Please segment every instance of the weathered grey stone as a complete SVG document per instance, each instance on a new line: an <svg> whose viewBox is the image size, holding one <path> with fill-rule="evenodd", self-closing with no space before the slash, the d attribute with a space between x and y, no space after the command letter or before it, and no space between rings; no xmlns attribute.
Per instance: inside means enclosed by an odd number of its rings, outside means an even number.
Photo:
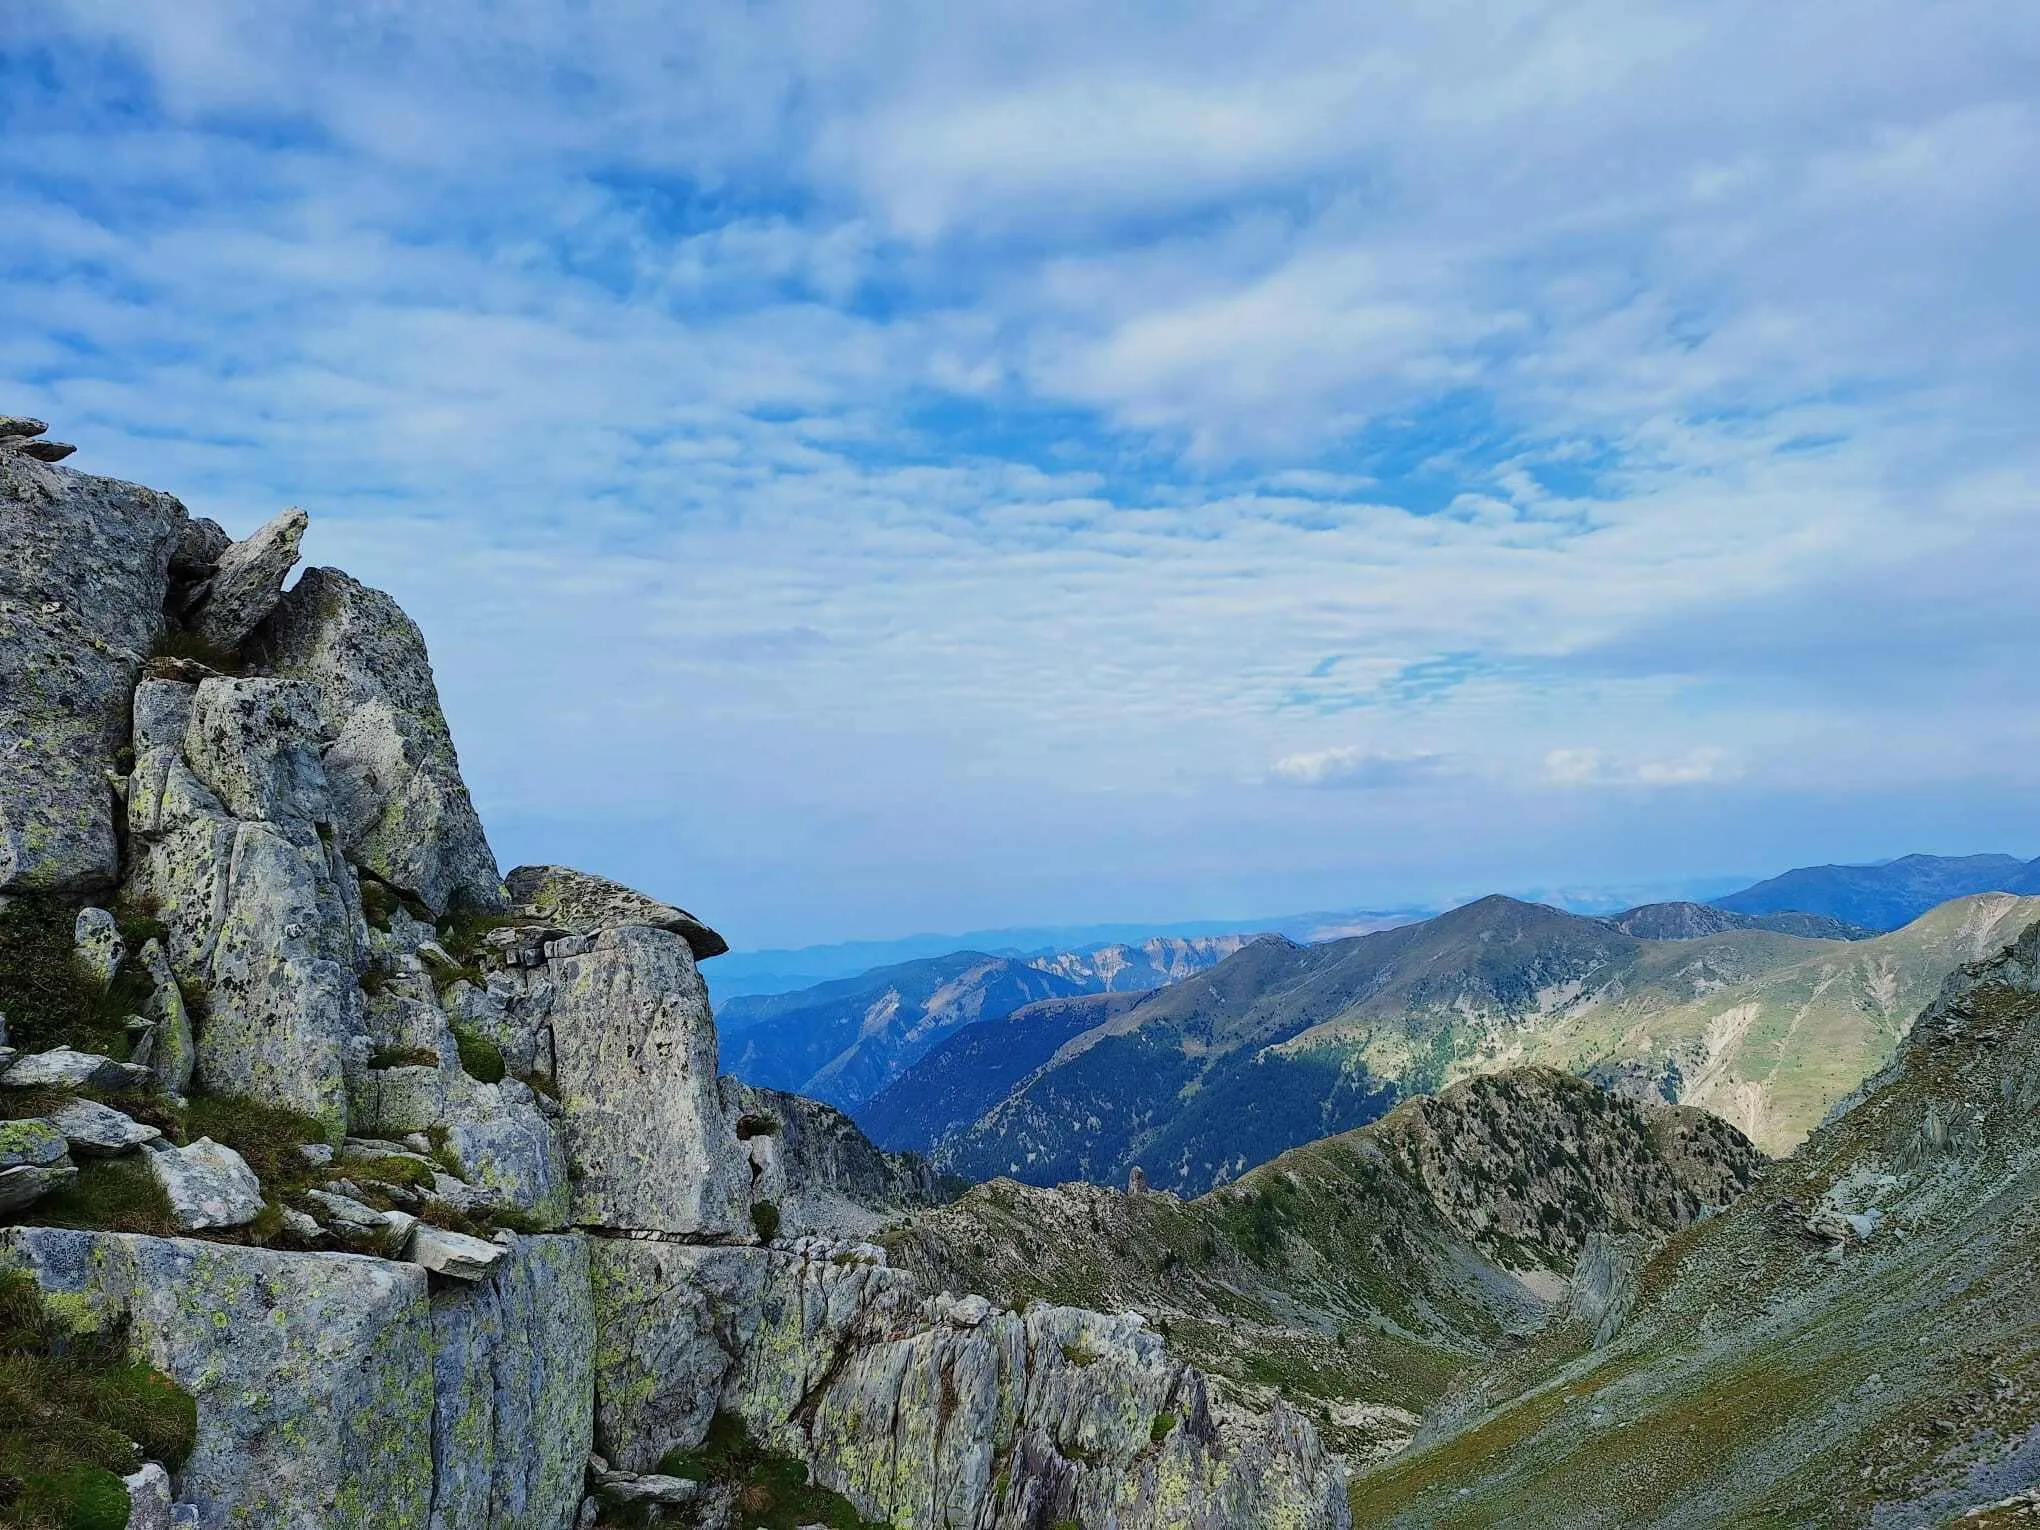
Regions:
<svg viewBox="0 0 2040 1530"><path fill-rule="evenodd" d="M307 689L293 682L212 677L193 688L163 681L143 685L136 704L136 767L129 794L132 872L127 893L156 907L170 932L168 953L176 976L204 991L211 1011L195 1047L195 1079L212 1092L244 1095L314 1115L337 1137L346 1130L348 1046L363 1030L363 996L354 974L366 951L358 889L332 838L330 796L319 759L320 727Z"/></svg>
<svg viewBox="0 0 2040 1530"><path fill-rule="evenodd" d="M164 1191L178 1225L186 1231L239 1227L251 1221L262 1211L263 1199L259 1179L236 1151L204 1137L181 1149L161 1141L152 1143L144 1159Z"/></svg>
<svg viewBox="0 0 2040 1530"><path fill-rule="evenodd" d="M309 569L281 603L264 636L277 673L315 685L321 715L335 739L324 760L338 800L340 834L348 850L380 878L419 897L437 915L457 904L493 909L505 903L497 866L459 770L422 636L393 600L334 569Z"/></svg>
<svg viewBox="0 0 2040 1530"><path fill-rule="evenodd" d="M690 1504L703 1494L706 1485L696 1481L654 1473L639 1475L610 1471L595 1474L595 1485L599 1499L617 1506L648 1504L675 1506Z"/></svg>
<svg viewBox="0 0 2040 1530"><path fill-rule="evenodd" d="M138 1470L123 1479L129 1498L129 1515L127 1530L171 1530L173 1499L169 1475L161 1463L147 1462Z"/></svg>
<svg viewBox="0 0 2040 1530"><path fill-rule="evenodd" d="M0 1169L24 1166L51 1168L67 1162L68 1145L64 1134L48 1120L32 1119L0 1121Z"/></svg>
<svg viewBox="0 0 2040 1530"><path fill-rule="evenodd" d="M515 867L505 878L505 886L517 913L540 923L587 935L606 929L637 925L666 930L684 937L697 962L727 952L727 941L691 914L608 879L558 865Z"/></svg>
<svg viewBox="0 0 2040 1530"><path fill-rule="evenodd" d="M545 967L527 975L526 1013L550 1029L574 1200L573 1221L582 1225L679 1233L729 1233L749 1230L749 1168L725 1121L715 1073L716 1045L707 994L684 939L662 930L633 925L554 943Z"/></svg>
<svg viewBox="0 0 2040 1530"><path fill-rule="evenodd" d="M228 650L236 648L277 607L284 579L298 560L300 543L309 521L302 509L286 509L246 540L231 544L217 557L210 583L196 605L193 628L205 640Z"/></svg>
<svg viewBox="0 0 2040 1530"><path fill-rule="evenodd" d="M61 1163L49 1166L29 1164L0 1168L0 1215L9 1214L29 1207L47 1195L70 1184L76 1177L76 1169L66 1158Z"/></svg>
<svg viewBox="0 0 2040 1530"><path fill-rule="evenodd" d="M750 1163L752 1201L770 1201L780 1210L780 1235L789 1238L818 1233L840 1238L863 1235L906 1208L938 1205L948 1198L933 1167L918 1156L886 1152L873 1145L849 1118L829 1105L792 1094L757 1088L726 1074L720 1081L726 1120Z"/></svg>
<svg viewBox="0 0 2040 1530"><path fill-rule="evenodd" d="M51 1126L62 1134L72 1151L80 1156L109 1157L125 1154L160 1138L162 1134L158 1128L134 1120L119 1110L86 1099L72 1099L47 1118Z"/></svg>
<svg viewBox="0 0 2040 1530"><path fill-rule="evenodd" d="M79 961L103 988L112 983L127 955L125 945L113 913L102 908L88 906L80 909L74 924L74 951Z"/></svg>
<svg viewBox="0 0 2040 1530"><path fill-rule="evenodd" d="M0 416L0 441L11 441L45 434L49 428L46 422L31 417L19 416Z"/></svg>
<svg viewBox="0 0 2040 1530"><path fill-rule="evenodd" d="M42 465L15 453L0 453L0 673L8 678L0 693L0 892L21 889L92 889L111 885L118 871L113 815L115 802L106 778L127 735L128 704L137 672L161 629L169 559L187 517L176 499L137 486Z"/></svg>
<svg viewBox="0 0 2040 1530"><path fill-rule="evenodd" d="M73 455L77 449L74 444L48 440L17 440L6 443L8 448L41 462L52 463L61 461Z"/></svg>
<svg viewBox="0 0 2040 1530"><path fill-rule="evenodd" d="M172 556L170 567L173 575L186 580L210 578L221 557L232 544L232 538L216 521L202 517L193 517L184 526Z"/></svg>
<svg viewBox="0 0 2040 1530"><path fill-rule="evenodd" d="M1306 1423L1278 1404L1264 1417L1217 1417L1204 1376L1175 1360L1139 1320L1036 1304L1025 1315L944 1297L923 1300L906 1274L880 1266L766 1250L601 1240L590 1250L597 1323L597 1449L623 1470L647 1470L666 1450L697 1443L716 1407L735 1410L763 1442L806 1459L819 1481L901 1530L1019 1530L1064 1518L1134 1530L1275 1526L1341 1530L1351 1524L1343 1474ZM1153 1421L1165 1415L1177 1422L1157 1441Z"/></svg>
<svg viewBox="0 0 2040 1530"><path fill-rule="evenodd" d="M178 1474L183 1496L197 1506L203 1530L418 1530L427 1524L433 1478L432 1329L424 1271L412 1266L348 1255L287 1253L187 1240L37 1228L0 1231L0 1263L32 1273L44 1289L65 1299L61 1309L96 1327L123 1325L136 1355L167 1374L198 1399L198 1443Z"/></svg>
<svg viewBox="0 0 2040 1530"><path fill-rule="evenodd" d="M324 1231L318 1221L306 1213L293 1207L283 1207L280 1212L280 1220L284 1229L299 1240L313 1244L323 1237Z"/></svg>
<svg viewBox="0 0 2040 1530"><path fill-rule="evenodd" d="M564 1530L576 1521L592 1430L594 1333L585 1240L572 1236L524 1238L479 1282L446 1286L432 1296L432 1363L436 1386L433 1426L433 1504L429 1530Z"/></svg>
<svg viewBox="0 0 2040 1530"><path fill-rule="evenodd" d="M60 1047L46 1052L19 1057L0 1077L0 1088L18 1089L37 1088L74 1090L88 1088L119 1089L128 1083L128 1074L121 1065L103 1056Z"/></svg>
<svg viewBox="0 0 2040 1530"><path fill-rule="evenodd" d="M436 1274L464 1281L480 1281L507 1252L501 1246L463 1234L438 1228L421 1222L412 1230L404 1257Z"/></svg>
<svg viewBox="0 0 2040 1530"><path fill-rule="evenodd" d="M145 1062L157 1085L168 1095L181 1096L188 1092L195 1062L195 1047L189 1013L170 961L159 941L146 941L136 959L154 984L148 1012L155 1023L152 1046Z"/></svg>
<svg viewBox="0 0 2040 1530"><path fill-rule="evenodd" d="M490 988L479 988L464 979L450 985L443 998L448 1019L485 1038L499 1049L510 1074L524 1079L536 1071L551 1073L551 1056L540 1059L535 1031L512 1014L505 997Z"/></svg>

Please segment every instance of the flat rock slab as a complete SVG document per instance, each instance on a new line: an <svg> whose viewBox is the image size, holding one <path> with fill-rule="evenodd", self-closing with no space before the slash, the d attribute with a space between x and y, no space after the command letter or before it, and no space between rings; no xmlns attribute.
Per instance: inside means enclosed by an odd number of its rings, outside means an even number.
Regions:
<svg viewBox="0 0 2040 1530"><path fill-rule="evenodd" d="M239 1227L253 1220L262 1211L263 1199L259 1179L237 1152L204 1136L185 1148L174 1147L158 1140L145 1157L148 1165L165 1192L179 1226L187 1231Z"/></svg>
<svg viewBox="0 0 2040 1530"><path fill-rule="evenodd" d="M482 1279L507 1253L503 1246L419 1222L412 1233L406 1258L436 1274L462 1280L473 1281Z"/></svg>
<svg viewBox="0 0 2040 1530"><path fill-rule="evenodd" d="M566 867L545 865L515 867L504 880L517 914L583 935L625 926L641 926L666 930L683 936L697 962L728 951L724 938L688 912L605 878Z"/></svg>
<svg viewBox="0 0 2040 1530"><path fill-rule="evenodd" d="M231 544L219 555L208 591L196 614L195 629L204 639L223 648L235 649L278 605L285 577L298 560L300 544L309 520L301 509L291 508L281 513L246 540Z"/></svg>
<svg viewBox="0 0 2040 1530"><path fill-rule="evenodd" d="M0 1087L15 1089L39 1088L73 1090L85 1088L117 1089L128 1086L129 1076L126 1066L103 1056L76 1051L66 1046L49 1051L20 1057L0 1077Z"/></svg>
<svg viewBox="0 0 2040 1530"><path fill-rule="evenodd" d="M72 1151L84 1156L109 1157L125 1154L160 1138L162 1134L158 1128L134 1120L118 1110L90 1100L74 1099L46 1119L62 1135Z"/></svg>

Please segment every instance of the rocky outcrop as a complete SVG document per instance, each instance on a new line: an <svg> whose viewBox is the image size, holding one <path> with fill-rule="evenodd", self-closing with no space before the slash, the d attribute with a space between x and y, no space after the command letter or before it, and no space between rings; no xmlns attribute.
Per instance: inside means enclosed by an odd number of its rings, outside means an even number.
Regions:
<svg viewBox="0 0 2040 1530"><path fill-rule="evenodd" d="M0 1266L29 1272L76 1328L124 1328L135 1355L169 1376L199 1401L197 1447L176 1476L177 1492L209 1530L567 1530L578 1510L589 1440L591 1323L584 1246L574 1237L523 1239L485 1282L430 1291L423 1268L360 1256L295 1254L184 1240L39 1228L0 1230Z"/></svg>
<svg viewBox="0 0 2040 1530"><path fill-rule="evenodd" d="M364 998L356 975L365 960L357 884L333 837L334 800L322 759L323 736L308 687L289 680L212 676L194 686L160 679L143 682L134 701L134 770L128 790L132 898L162 911L176 975L208 995L209 1015L194 1048L197 1082L212 1092L242 1095L297 1109L326 1123L335 1141L347 1128L346 1062L352 1040L365 1034Z"/></svg>
<svg viewBox="0 0 2040 1530"><path fill-rule="evenodd" d="M519 969L526 981L516 1004L526 1023L548 1032L574 1190L574 1219L579 1225L678 1234L725 1234L749 1231L749 1166L725 1119L716 1073L716 1046L707 993L685 939L664 930L635 925L547 942L543 966Z"/></svg>
<svg viewBox="0 0 2040 1530"><path fill-rule="evenodd" d="M1349 1526L1342 1472L1322 1453L1310 1428L1278 1406L1262 1417L1226 1416L1202 1375L1174 1359L1140 1320L1039 1304L1019 1314L978 1298L923 1297L910 1278L857 1249L818 1244L766 1251L607 1240L592 1249L599 1342L596 1365L597 1447L626 1470L650 1470L666 1451L698 1444L718 1407L741 1415L756 1438L807 1461L818 1481L900 1530L1019 1530L1058 1521L1136 1527Z"/></svg>
<svg viewBox="0 0 2040 1530"><path fill-rule="evenodd" d="M277 606L285 577L298 560L300 543L309 523L303 510L292 508L281 513L245 541L232 543L217 554L209 580L197 591L192 601L191 626L202 640L224 650L236 649Z"/></svg>
<svg viewBox="0 0 2040 1530"><path fill-rule="evenodd" d="M14 451L0 450L0 671L8 680L0 690L0 892L33 889L97 889L112 885L119 871L109 776L127 736L128 708L136 676L162 629L169 563L187 518L179 501L153 490L50 466Z"/></svg>
<svg viewBox="0 0 2040 1530"><path fill-rule="evenodd" d="M817 1234L836 1237L861 1237L903 1209L937 1206L949 1198L939 1174L920 1156L880 1151L846 1115L824 1103L776 1090L758 1089L726 1075L721 1081L725 1115L732 1135L742 1144L750 1165L752 1202L770 1202L779 1211L779 1230L786 1236Z"/></svg>
<svg viewBox="0 0 2040 1530"><path fill-rule="evenodd" d="M311 568L301 577L258 638L272 673L308 682L332 740L323 760L333 788L340 841L350 854L380 879L417 897L436 915L458 905L494 910L505 903L496 863L460 771L422 635L392 599L335 569Z"/></svg>
<svg viewBox="0 0 2040 1530"><path fill-rule="evenodd" d="M450 1286L432 1295L430 1316L433 1393L431 1440L435 1471L427 1530L552 1530L572 1523L579 1506L592 1435L594 1329L586 1241L575 1236L525 1239L478 1284Z"/></svg>
<svg viewBox="0 0 2040 1530"><path fill-rule="evenodd" d="M723 938L689 913L607 879L565 867L548 865L515 867L505 878L505 886L516 912L536 924L553 925L575 934L591 934L610 927L641 926L665 930L683 936L697 961L723 954L729 949Z"/></svg>
<svg viewBox="0 0 2040 1530"><path fill-rule="evenodd" d="M715 1026L698 966L725 943L685 910L567 867L519 867L506 891L459 770L421 635L388 597L324 568L282 591L306 525L292 510L240 543L163 495L46 466L26 421L0 420L0 663L23 682L0 694L0 895L57 891L54 970L78 962L82 1021L17 1056L0 1022L0 1091L40 1119L0 1123L0 1218L17 1225L64 1188L66 1221L104 1209L127 1225L179 1225L190 1239L12 1225L0 1229L0 1267L32 1275L51 1313L124 1343L197 1399L197 1449L170 1474L133 1473L134 1523L395 1530L565 1530L593 1513L584 1491L715 1516L744 1502L732 1482L694 1487L645 1472L670 1448L698 1443L720 1409L874 1514L907 1526L1034 1530L1060 1516L1119 1526L1342 1526L1338 1474L1308 1427L1282 1409L1235 1416L1135 1318L929 1295L871 1245L774 1236L861 1233L886 1214L935 1204L942 1188L924 1163L879 1151L827 1106L717 1079ZM590 1457L599 1424L622 1471Z"/></svg>

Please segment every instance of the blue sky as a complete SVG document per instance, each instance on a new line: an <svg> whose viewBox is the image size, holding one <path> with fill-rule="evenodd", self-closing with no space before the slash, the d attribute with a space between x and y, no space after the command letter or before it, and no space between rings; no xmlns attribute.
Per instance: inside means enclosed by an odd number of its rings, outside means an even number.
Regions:
<svg viewBox="0 0 2040 1530"><path fill-rule="evenodd" d="M668 894L751 947L1005 924L1215 918L1601 883L1661 885L1919 849L2040 851L2040 432L2039 8L2015 3L1284 5L537 3L76 3L0 33L0 408L48 417L89 469L147 480L243 534L286 503L313 513L306 554L393 590L427 629L469 777L503 860L571 860Z"/></svg>

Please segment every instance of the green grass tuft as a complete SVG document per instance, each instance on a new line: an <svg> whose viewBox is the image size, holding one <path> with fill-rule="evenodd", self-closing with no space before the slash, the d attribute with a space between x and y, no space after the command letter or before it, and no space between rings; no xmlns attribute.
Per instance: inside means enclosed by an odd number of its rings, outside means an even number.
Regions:
<svg viewBox="0 0 2040 1530"><path fill-rule="evenodd" d="M64 1046L124 1060L130 1051L123 1020L148 998L148 982L135 964L129 964L109 990L103 990L76 959L73 941L78 902L49 894L16 894L0 913L0 1013L7 1016L10 1044L27 1053Z"/></svg>
<svg viewBox="0 0 2040 1530"><path fill-rule="evenodd" d="M506 1074L506 1066L501 1051L493 1042L467 1027L456 1025L452 1028L458 1050L459 1058L463 1070L480 1082L492 1084L501 1082Z"/></svg>
<svg viewBox="0 0 2040 1530"><path fill-rule="evenodd" d="M751 1218L755 1232L763 1240L768 1243L779 1237L782 1219L778 1206L772 1201L758 1201L751 1206Z"/></svg>
<svg viewBox="0 0 2040 1530"><path fill-rule="evenodd" d="M717 1412L704 1442L693 1450L669 1452L659 1465L662 1472L691 1480L724 1484L736 1490L737 1522L751 1530L797 1530L817 1523L831 1530L887 1530L883 1521L866 1521L848 1499L812 1483L807 1467L797 1459L754 1442L743 1420L733 1414Z"/></svg>

